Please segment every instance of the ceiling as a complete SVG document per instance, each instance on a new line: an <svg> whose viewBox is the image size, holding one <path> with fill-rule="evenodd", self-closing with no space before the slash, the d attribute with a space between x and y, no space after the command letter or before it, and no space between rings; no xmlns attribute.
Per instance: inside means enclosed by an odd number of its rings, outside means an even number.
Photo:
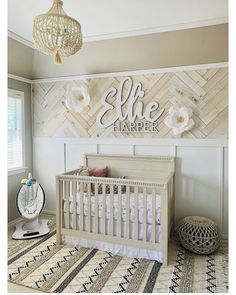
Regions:
<svg viewBox="0 0 236 295"><path fill-rule="evenodd" d="M127 0L64 0L64 8L67 14L75 18L81 23L84 41L91 41L130 36L154 33L217 24L227 22L228 12L228 0ZM24 42L28 45L33 45L32 32L33 20L36 15L44 13L49 10L52 0L8 0L8 28L9 36Z"/></svg>

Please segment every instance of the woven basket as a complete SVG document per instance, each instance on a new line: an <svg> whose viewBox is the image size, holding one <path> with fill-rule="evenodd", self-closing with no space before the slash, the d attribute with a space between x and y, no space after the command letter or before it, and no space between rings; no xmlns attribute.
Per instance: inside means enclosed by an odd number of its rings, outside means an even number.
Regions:
<svg viewBox="0 0 236 295"><path fill-rule="evenodd" d="M213 252L218 248L220 241L219 233L218 232L216 223L209 219L204 217L198 216L188 216L181 220L178 226L178 234L180 241L181 245L185 248L194 253L201 254L209 254Z"/></svg>

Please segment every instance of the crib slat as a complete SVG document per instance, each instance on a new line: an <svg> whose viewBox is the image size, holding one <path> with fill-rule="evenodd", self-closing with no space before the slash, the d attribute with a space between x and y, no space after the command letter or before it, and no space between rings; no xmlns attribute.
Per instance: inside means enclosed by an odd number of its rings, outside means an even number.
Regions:
<svg viewBox="0 0 236 295"><path fill-rule="evenodd" d="M135 215L134 230L134 239L137 240L138 240L138 189L137 185L134 189L134 195L135 201L134 199L135 205Z"/></svg>
<svg viewBox="0 0 236 295"><path fill-rule="evenodd" d="M61 223L62 227L64 227L65 229L66 225L66 218L64 212L64 205L66 202L65 187L65 181L63 180L61 180L61 194L62 192L61 198L62 202L61 200L61 217L60 215L61 219ZM67 207L67 204L66 205Z"/></svg>
<svg viewBox="0 0 236 295"><path fill-rule="evenodd" d="M122 202L121 189L121 185L118 185L118 237L121 237L121 230L122 214Z"/></svg>
<svg viewBox="0 0 236 295"><path fill-rule="evenodd" d="M99 223L98 216L98 183L95 183L95 233L98 233L98 221Z"/></svg>
<svg viewBox="0 0 236 295"><path fill-rule="evenodd" d="M128 185L126 188L126 238L129 239L130 237L130 188Z"/></svg>
<svg viewBox="0 0 236 295"><path fill-rule="evenodd" d="M77 229L77 198L76 183L74 180L72 183L72 187L73 203L73 229Z"/></svg>
<svg viewBox="0 0 236 295"><path fill-rule="evenodd" d="M84 221L84 185L81 181L80 186L80 230L84 231L82 230L84 230L84 225L83 227Z"/></svg>
<svg viewBox="0 0 236 295"><path fill-rule="evenodd" d="M63 181L59 179L58 175L56 178L56 208L57 212L56 217L56 241L57 245L60 245L62 243L62 239L61 230L63 226L62 227L62 222L63 220L61 214L63 213L64 215L64 209L62 206L63 199L62 196L62 183Z"/></svg>
<svg viewBox="0 0 236 295"><path fill-rule="evenodd" d="M152 227L151 240L154 244L155 243L155 239L156 237L155 238L156 228L156 213L155 215L156 211L156 198L155 189L152 189Z"/></svg>
<svg viewBox="0 0 236 295"><path fill-rule="evenodd" d="M69 185L69 181L66 181L65 191L66 197L66 227L68 230L70 226L69 222L70 223L70 197Z"/></svg>
<svg viewBox="0 0 236 295"><path fill-rule="evenodd" d="M91 232L91 183L88 183L87 186L87 210L88 226L88 231Z"/></svg>
<svg viewBox="0 0 236 295"><path fill-rule="evenodd" d="M59 183L59 192L61 192L60 201L60 214L59 212L61 221L61 227L63 227L65 222L63 221L65 220L64 217L64 206L63 208L64 202L64 187L65 185L63 180L60 180Z"/></svg>
<svg viewBox="0 0 236 295"><path fill-rule="evenodd" d="M143 241L145 241L146 243L147 237L147 190L145 186L143 189Z"/></svg>
<svg viewBox="0 0 236 295"><path fill-rule="evenodd" d="M66 218L64 212L64 203L66 203L66 192L65 188L66 184L65 180L61 180L62 185L61 189L62 187L62 206L61 213L62 227L66 227ZM67 207L67 204L66 205Z"/></svg>
<svg viewBox="0 0 236 295"><path fill-rule="evenodd" d="M102 234L104 234L105 236L106 228L105 230L106 224L106 186L103 182L102 187Z"/></svg>
<svg viewBox="0 0 236 295"><path fill-rule="evenodd" d="M114 190L113 185L110 185L110 235L113 236L114 232L113 233L114 229L114 206L113 208L114 202Z"/></svg>

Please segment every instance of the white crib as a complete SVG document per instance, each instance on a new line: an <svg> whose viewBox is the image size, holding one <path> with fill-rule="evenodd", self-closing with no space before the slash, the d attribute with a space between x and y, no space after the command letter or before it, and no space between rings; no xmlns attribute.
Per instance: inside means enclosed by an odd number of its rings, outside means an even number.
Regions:
<svg viewBox="0 0 236 295"><path fill-rule="evenodd" d="M84 241L89 241L89 245L104 251L104 247L99 246L99 242L106 243L106 245L114 244L118 247L126 247L130 249L143 249L161 254L158 260L167 266L168 258L168 240L170 232L174 219L174 183L175 161L174 157L157 156L99 155L85 155L85 166L96 167L101 167L108 166L110 173L109 177L96 177L78 176L78 170L65 173L56 177L57 197L57 244L62 244L64 238L68 241L68 237L72 237L78 240L78 245L84 245ZM114 193L114 186L118 187L118 191ZM94 195L90 190L93 183ZM102 192L99 192L99 185L102 185ZM109 186L109 193L107 193L107 186ZM127 177L124 179L120 177Z"/></svg>

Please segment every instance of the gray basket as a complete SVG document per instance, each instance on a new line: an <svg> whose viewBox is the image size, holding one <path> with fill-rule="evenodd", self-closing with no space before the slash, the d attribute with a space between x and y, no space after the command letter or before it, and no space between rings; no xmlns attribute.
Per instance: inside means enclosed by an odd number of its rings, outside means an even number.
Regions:
<svg viewBox="0 0 236 295"><path fill-rule="evenodd" d="M178 226L178 234L180 241L181 245L185 248L194 253L201 254L209 254L213 252L218 248L220 241L219 233L218 232L216 223L209 219L204 217L198 216L188 216L181 220Z"/></svg>

